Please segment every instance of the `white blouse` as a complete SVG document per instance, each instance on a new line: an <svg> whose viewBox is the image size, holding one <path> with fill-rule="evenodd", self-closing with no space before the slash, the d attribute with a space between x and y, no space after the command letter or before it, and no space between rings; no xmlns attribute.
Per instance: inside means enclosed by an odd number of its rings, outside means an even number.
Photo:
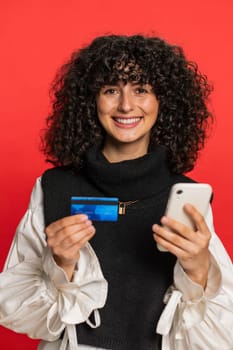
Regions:
<svg viewBox="0 0 233 350"><path fill-rule="evenodd" d="M104 277L97 256L89 243L81 250L79 262L72 282L69 282L64 271L56 264L46 243L45 228L43 216L43 194L41 186L41 178L38 178L32 192L29 206L18 227L2 273L0 275L0 324L18 333L26 333L29 337L42 339L39 346L38 350L101 350L96 348L79 344L77 339L75 325L86 321L90 327L98 327L101 322L98 310L104 306L106 301L108 285ZM233 269L231 260L214 230L212 219L212 213L210 207L206 220L212 234L209 248L211 253L211 265L209 271L207 286L205 290L200 286L189 279L177 261L174 270L174 285L170 287L164 298L165 307L158 323L155 327L155 331L163 336L162 350L233 350ZM89 316L94 311L95 317L95 323L90 323ZM58 338L65 329L63 340Z"/></svg>

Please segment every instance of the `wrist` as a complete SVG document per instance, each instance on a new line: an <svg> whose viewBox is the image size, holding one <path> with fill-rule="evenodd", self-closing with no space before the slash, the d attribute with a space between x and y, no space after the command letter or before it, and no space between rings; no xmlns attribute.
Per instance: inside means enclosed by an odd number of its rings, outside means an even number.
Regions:
<svg viewBox="0 0 233 350"><path fill-rule="evenodd" d="M189 269L183 267L185 272L190 279L195 283L199 284L200 285L205 289L207 284L209 268L210 262L209 264L209 259L204 263L202 263L202 265L195 268Z"/></svg>
<svg viewBox="0 0 233 350"><path fill-rule="evenodd" d="M70 281L72 281L74 272L76 267L76 265L79 259L79 256L78 259L75 261L65 261L60 258L61 257L55 256L54 255L54 259L56 263L60 268L64 270L67 276L67 279Z"/></svg>
<svg viewBox="0 0 233 350"><path fill-rule="evenodd" d="M205 289L207 284L208 274L208 270L204 272L202 271L198 271L192 272L185 270L184 270L188 277L195 283L196 283L200 285Z"/></svg>

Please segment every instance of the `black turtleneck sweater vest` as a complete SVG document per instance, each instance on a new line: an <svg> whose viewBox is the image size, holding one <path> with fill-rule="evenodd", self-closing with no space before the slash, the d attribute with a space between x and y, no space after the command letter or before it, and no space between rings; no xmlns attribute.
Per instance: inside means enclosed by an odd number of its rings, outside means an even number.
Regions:
<svg viewBox="0 0 233 350"><path fill-rule="evenodd" d="M106 304L100 311L101 321L101 326L93 330L85 323L77 326L79 343L112 350L161 350L161 338L155 331L157 322L163 309L163 298L166 291L173 281L173 269L175 262L175 257L168 253L159 252L153 239L152 228L153 223L159 223L164 211L171 185L178 182L192 182L187 176L171 174L167 168L164 148L158 147L152 152L137 159L115 163L109 163L103 156L97 146L88 151L83 168L79 172L67 167L59 167L48 170L43 174L42 181L44 196L44 212L46 225L62 217L70 215L70 196L105 196L118 197L120 201L137 201L127 207L125 215L120 215L117 222L94 222L96 233L90 242L98 257L104 276L107 280L109 286Z"/></svg>

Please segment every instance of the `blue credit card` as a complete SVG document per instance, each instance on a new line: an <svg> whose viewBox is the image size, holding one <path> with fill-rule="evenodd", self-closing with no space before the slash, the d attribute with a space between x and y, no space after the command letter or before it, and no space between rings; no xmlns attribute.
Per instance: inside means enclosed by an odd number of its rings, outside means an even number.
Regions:
<svg viewBox="0 0 233 350"><path fill-rule="evenodd" d="M119 199L115 197L82 197L72 196L71 199L71 215L80 214L86 214L90 220L97 221L118 221L118 209Z"/></svg>

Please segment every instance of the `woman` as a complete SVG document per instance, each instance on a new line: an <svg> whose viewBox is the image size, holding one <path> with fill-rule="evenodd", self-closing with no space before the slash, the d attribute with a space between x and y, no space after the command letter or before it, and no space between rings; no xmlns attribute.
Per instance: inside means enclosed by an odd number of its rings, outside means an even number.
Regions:
<svg viewBox="0 0 233 350"><path fill-rule="evenodd" d="M74 53L68 63L63 66L53 85L54 97L53 108L44 137L43 151L47 158L55 167L45 172L37 181L33 190L29 208L19 226L1 278L0 303L0 323L18 332L27 333L30 337L43 339L38 349L119 349L123 350L178 349L232 349L233 274L231 261L214 230L210 208L205 219L192 205L186 205L185 210L195 225L194 231L179 222L163 216L170 188L174 184L180 182L195 182L184 174L192 169L206 138L208 124L211 120L211 114L206 105L211 89L205 76L200 73L195 63L187 61L181 48L154 37L109 35L97 38L86 47ZM119 199L119 219L113 222L91 221L86 214L70 215L70 200L71 196L115 197ZM163 254L157 249L156 242L169 251ZM171 231L164 228L164 223Z"/></svg>

